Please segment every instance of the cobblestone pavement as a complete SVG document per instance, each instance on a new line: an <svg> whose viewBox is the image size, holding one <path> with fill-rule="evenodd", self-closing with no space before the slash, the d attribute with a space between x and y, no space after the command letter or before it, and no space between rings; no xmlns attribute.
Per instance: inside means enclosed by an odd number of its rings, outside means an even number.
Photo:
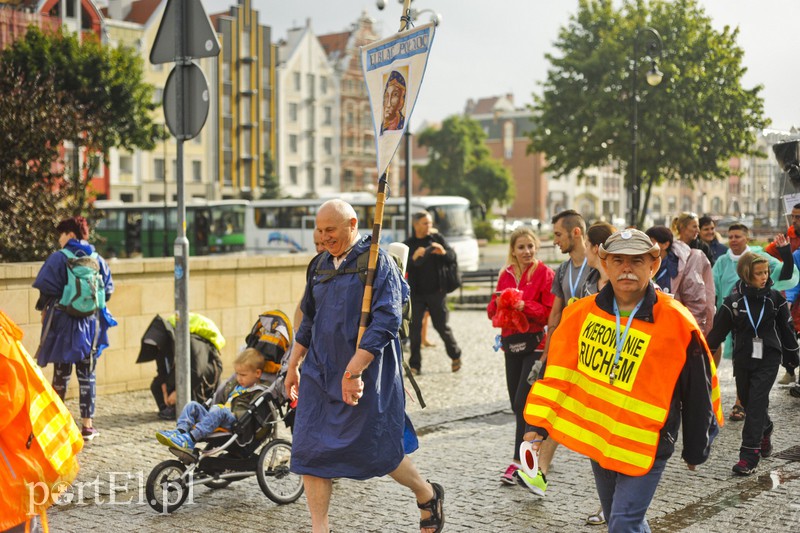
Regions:
<svg viewBox="0 0 800 533"><path fill-rule="evenodd" d="M605 531L605 527L584 525L585 517L599 508L587 459L561 447L552 468L547 496L541 499L520 486L503 486L498 479L511 458L514 426L506 394L502 356L491 349L495 333L482 310L461 310L451 313L451 325L464 351L464 367L453 375L441 341L433 334L437 346L423 351L423 374L419 379L428 407L422 411L416 403L408 408L420 435L420 449L411 456L424 476L445 486L446 532L552 531L581 532ZM171 515L159 515L145 503L143 484L154 465L173 456L153 438L155 431L169 426L158 420L148 391L104 396L98 399L96 424L103 433L81 453L82 470L73 488L73 503L54 506L48 514L53 531L117 530L206 532L248 530L280 533L311 530L304 496L295 503L278 507L262 494L254 477L238 481L223 489L196 488L192 500ZM677 450L667 468L648 514L653 531L722 532L795 532L800 530L800 463L773 458L764 460L756 475L745 478L732 476L730 468L737 459L741 424L728 422L715 442L711 459L694 473L687 470ZM330 525L336 532L417 532L418 514L412 495L387 477L363 482L340 480L334 484ZM776 453L800 443L800 403L777 385L772 394L771 414L776 424L774 442ZM723 406L733 405L734 393L730 362L722 364ZM77 402L67 402L77 418Z"/></svg>

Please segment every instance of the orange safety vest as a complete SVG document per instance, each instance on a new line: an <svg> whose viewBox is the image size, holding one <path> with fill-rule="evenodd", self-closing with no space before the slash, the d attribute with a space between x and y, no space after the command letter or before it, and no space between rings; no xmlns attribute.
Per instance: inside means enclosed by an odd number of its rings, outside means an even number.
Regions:
<svg viewBox="0 0 800 533"><path fill-rule="evenodd" d="M31 515L43 513L76 478L79 467L76 456L83 446L83 439L70 413L45 378L21 343L22 331L0 310L0 403L3 407L0 413L0 486L2 490L0 501L0 532L30 519Z"/></svg>
<svg viewBox="0 0 800 533"><path fill-rule="evenodd" d="M668 296L657 291L657 300L653 307L653 322L634 319L624 344L615 378L611 384L610 375L616 352L616 318L596 305L595 296L584 298L566 308L560 324L553 334L544 378L535 383L528 395L524 415L529 424L547 429L551 437L567 447L596 461L604 468L632 476L643 475L651 469L657 450L661 430L667 418L674 389L686 359L685 347L690 343L692 331L697 331L711 364L712 374L712 403L718 422L722 425L721 398L714 364L699 328L688 310ZM622 317L621 327L627 324L628 318Z"/></svg>

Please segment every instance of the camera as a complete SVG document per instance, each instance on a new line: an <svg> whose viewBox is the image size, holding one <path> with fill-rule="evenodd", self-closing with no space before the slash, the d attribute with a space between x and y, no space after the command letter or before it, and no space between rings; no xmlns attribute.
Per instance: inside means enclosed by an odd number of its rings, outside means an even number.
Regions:
<svg viewBox="0 0 800 533"><path fill-rule="evenodd" d="M376 0L376 5L379 11L384 9L386 5L386 1L384 0Z"/></svg>

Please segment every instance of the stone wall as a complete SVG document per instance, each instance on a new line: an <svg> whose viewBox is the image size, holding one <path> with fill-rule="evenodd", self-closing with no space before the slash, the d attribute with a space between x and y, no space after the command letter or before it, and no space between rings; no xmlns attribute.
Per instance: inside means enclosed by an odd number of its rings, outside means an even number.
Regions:
<svg viewBox="0 0 800 533"><path fill-rule="evenodd" d="M283 255L279 256L218 256L191 258L189 266L189 310L208 317L216 323L227 341L222 353L226 374L232 371L232 362L260 311L278 308L292 318L305 286L305 272L311 255ZM136 364L142 336L156 314L167 316L174 312L174 259L116 259L109 261L115 288L107 307L120 324L109 331L110 346L98 360L97 369L98 394L148 388L155 373L155 363ZM0 264L0 307L24 332L23 344L32 355L36 353L41 333L41 315L34 307L39 295L32 285L42 263ZM73 374L68 397L77 395L77 379ZM44 370L49 379L52 374L52 364Z"/></svg>

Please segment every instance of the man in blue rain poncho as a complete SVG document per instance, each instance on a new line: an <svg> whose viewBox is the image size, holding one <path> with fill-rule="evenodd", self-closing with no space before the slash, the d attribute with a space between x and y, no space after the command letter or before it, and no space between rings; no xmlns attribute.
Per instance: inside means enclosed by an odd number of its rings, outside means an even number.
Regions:
<svg viewBox="0 0 800 533"><path fill-rule="evenodd" d="M385 252L380 251L374 279L369 324L357 349L356 344L364 286L357 273L356 265L358 256L369 249L371 237L360 238L356 213L347 202L338 199L325 202L317 212L316 227L326 251L319 255L310 269L310 277L301 305L303 315L289 363L285 383L288 396L298 399L292 446L292 471L303 475L313 533L328 533L328 514L333 478L342 477L361 480L388 475L413 491L422 512L420 527L426 533L441 531L444 521L442 505L445 494L441 486L424 480L404 450L404 430L413 436L413 431L404 412L404 392L401 373L402 355L398 334L402 303L408 296L408 286ZM298 372L302 362L302 381Z"/></svg>

